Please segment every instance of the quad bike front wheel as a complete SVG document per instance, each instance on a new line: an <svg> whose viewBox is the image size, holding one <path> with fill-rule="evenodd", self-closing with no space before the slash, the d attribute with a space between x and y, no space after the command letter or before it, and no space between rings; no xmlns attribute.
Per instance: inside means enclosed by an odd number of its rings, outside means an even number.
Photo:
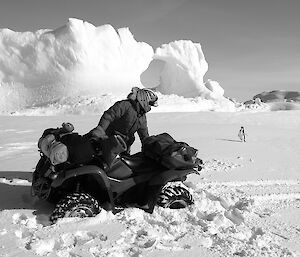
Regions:
<svg viewBox="0 0 300 257"><path fill-rule="evenodd" d="M95 198L90 195L86 193L82 193L76 192L75 193L71 193L67 195L58 202L53 212L50 217L50 222L55 223L59 218L72 217L77 217L81 218L90 217L96 216L101 211L101 207L100 207L98 202Z"/></svg>
<svg viewBox="0 0 300 257"><path fill-rule="evenodd" d="M46 200L51 203L57 203L60 198L61 198L61 194L60 192L56 190L52 190L51 186L52 180L48 177L44 176L47 171L49 171L50 167L50 160L44 156L42 156L38 162L34 171L32 175L32 179L31 194L33 197L36 196L40 199L42 200Z"/></svg>
<svg viewBox="0 0 300 257"><path fill-rule="evenodd" d="M174 186L170 185L171 186L165 186L162 190L158 197L157 204L157 205L165 208L176 209L186 208L188 206L193 204L194 202L193 198L190 192L185 188L179 185Z"/></svg>

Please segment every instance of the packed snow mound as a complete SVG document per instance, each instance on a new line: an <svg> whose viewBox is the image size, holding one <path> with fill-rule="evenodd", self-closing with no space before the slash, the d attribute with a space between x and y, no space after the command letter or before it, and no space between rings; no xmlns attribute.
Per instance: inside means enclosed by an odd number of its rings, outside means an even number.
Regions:
<svg viewBox="0 0 300 257"><path fill-rule="evenodd" d="M70 95L95 92L102 94L111 93L119 94L128 93L133 85L137 86L141 85L140 74L147 69L154 53L152 47L146 43L136 41L127 27L116 30L110 25L105 25L97 27L87 22L72 18L63 26L54 30L39 30L35 32L17 32L7 29L0 30L0 111L7 111L28 106L42 105L61 97Z"/></svg>

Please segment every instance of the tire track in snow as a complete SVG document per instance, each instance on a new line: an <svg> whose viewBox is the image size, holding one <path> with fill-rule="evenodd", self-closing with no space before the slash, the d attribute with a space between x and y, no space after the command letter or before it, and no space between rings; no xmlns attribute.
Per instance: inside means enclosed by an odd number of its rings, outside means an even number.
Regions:
<svg viewBox="0 0 300 257"><path fill-rule="evenodd" d="M260 181L243 181L235 182L237 181L231 182L204 182L203 185L206 188L214 188L214 190L220 191L224 193L234 190L238 193L245 194L253 199L261 201L267 201L271 200L278 201L291 200L295 200L300 199L300 181L296 180L262 180Z"/></svg>
<svg viewBox="0 0 300 257"><path fill-rule="evenodd" d="M300 180L282 180L278 179L278 180L235 181L221 182L208 181L210 182L203 181L199 186L212 189L213 187L214 191L225 193L234 190L237 195L244 194L253 199L259 201L280 201L295 200L300 199ZM213 171L214 172L228 172L233 169L245 166L240 163L236 163L226 160L221 160L214 159L205 162L204 167L201 173L205 174L205 173ZM250 157L249 162L253 161ZM241 156L237 159L243 159Z"/></svg>

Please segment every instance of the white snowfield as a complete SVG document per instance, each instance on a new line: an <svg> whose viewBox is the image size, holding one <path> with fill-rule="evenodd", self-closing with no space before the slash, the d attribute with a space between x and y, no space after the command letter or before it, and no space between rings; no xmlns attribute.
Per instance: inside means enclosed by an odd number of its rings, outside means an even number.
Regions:
<svg viewBox="0 0 300 257"><path fill-rule="evenodd" d="M195 204L186 209L173 210L156 207L153 214L148 214L139 209L129 208L114 215L104 210L94 218L78 219L63 219L54 225L50 225L48 219L53 206L30 196L31 174L38 159L37 140L45 128L58 126L66 120L73 123L77 132L85 133L98 122L99 116L50 116L46 117L20 116L0 116L0 157L1 161L0 184L0 256L23 256L27 257L40 256L96 257L103 256L244 256L300 256L300 177L299 166L300 139L299 135L300 119L299 110L287 112L246 112L224 113L205 112L193 113L150 113L148 120L151 135L166 131L179 141L184 141L199 149L198 157L204 160L205 166L200 175L190 175L184 184L194 196ZM245 126L246 142L240 142L237 134L241 125ZM139 151L140 145L137 139L133 151Z"/></svg>

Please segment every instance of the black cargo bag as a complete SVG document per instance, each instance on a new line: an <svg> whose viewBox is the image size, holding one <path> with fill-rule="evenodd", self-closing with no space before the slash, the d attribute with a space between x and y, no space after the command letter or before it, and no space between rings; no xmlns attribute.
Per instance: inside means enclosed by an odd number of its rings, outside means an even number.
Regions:
<svg viewBox="0 0 300 257"><path fill-rule="evenodd" d="M155 135L147 137L143 142L142 149L143 154L147 157L151 158L160 163L164 166L170 169L187 169L195 167L195 163L197 156L198 150L190 146L184 142L178 142L167 133L163 133L161 134Z"/></svg>
<svg viewBox="0 0 300 257"><path fill-rule="evenodd" d="M60 142L67 146L69 153L68 162L72 164L85 164L91 161L93 158L95 154L95 150L93 146L91 141L87 138L78 134L79 133L71 133L64 135L60 138Z"/></svg>

